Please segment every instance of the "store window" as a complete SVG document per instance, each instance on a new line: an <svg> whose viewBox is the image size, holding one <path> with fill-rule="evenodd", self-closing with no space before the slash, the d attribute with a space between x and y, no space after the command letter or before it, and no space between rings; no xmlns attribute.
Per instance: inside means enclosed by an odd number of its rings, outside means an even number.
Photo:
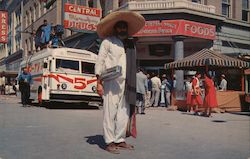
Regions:
<svg viewBox="0 0 250 159"><path fill-rule="evenodd" d="M224 15L228 17L230 17L230 0L222 0L222 15Z"/></svg>
<svg viewBox="0 0 250 159"><path fill-rule="evenodd" d="M242 20L244 21L248 21L249 17L248 19L249 15L249 0L242 0Z"/></svg>

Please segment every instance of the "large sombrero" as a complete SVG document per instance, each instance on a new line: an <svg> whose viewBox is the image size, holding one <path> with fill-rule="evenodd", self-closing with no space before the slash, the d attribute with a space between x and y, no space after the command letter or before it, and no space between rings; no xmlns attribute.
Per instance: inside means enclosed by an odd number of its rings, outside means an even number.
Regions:
<svg viewBox="0 0 250 159"><path fill-rule="evenodd" d="M128 32L129 36L131 36L136 33L145 25L145 21L144 17L139 14L135 12L129 11L117 11L109 14L100 21L97 25L97 32L100 38L104 38L109 36L112 35L114 25L119 21L126 21L128 24Z"/></svg>

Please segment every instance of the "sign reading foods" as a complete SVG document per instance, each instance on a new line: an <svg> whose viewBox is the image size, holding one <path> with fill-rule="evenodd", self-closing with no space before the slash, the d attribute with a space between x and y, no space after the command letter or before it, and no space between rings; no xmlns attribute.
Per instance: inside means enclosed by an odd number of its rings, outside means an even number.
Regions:
<svg viewBox="0 0 250 159"><path fill-rule="evenodd" d="M159 20L156 20L152 21L146 21L146 23L144 27L137 34L133 35L138 37L147 36L168 36L181 35L200 38L214 40L216 37L216 27L213 25L195 22L184 20L164 20L160 22Z"/></svg>
<svg viewBox="0 0 250 159"><path fill-rule="evenodd" d="M8 39L8 12L6 11L0 11L0 43L7 43Z"/></svg>
<svg viewBox="0 0 250 159"><path fill-rule="evenodd" d="M64 17L64 28L67 28L81 31L96 31L96 26L97 24L100 20L102 15L100 14L102 13L100 9L95 8L91 8L83 6L76 5L67 3L66 2L64 8L65 6L64 12L65 10Z"/></svg>

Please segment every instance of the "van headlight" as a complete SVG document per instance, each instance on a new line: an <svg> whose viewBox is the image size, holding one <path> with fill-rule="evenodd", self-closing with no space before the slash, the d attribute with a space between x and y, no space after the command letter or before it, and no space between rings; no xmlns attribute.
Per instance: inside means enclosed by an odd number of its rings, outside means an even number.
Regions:
<svg viewBox="0 0 250 159"><path fill-rule="evenodd" d="M61 86L62 89L67 89L67 84L66 83L62 83Z"/></svg>
<svg viewBox="0 0 250 159"><path fill-rule="evenodd" d="M97 92L96 86L93 86L92 89L93 92Z"/></svg>

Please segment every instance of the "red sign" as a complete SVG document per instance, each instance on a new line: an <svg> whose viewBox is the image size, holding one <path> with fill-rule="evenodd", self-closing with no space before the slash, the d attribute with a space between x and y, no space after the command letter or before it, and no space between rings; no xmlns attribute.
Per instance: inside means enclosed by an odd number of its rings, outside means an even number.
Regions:
<svg viewBox="0 0 250 159"><path fill-rule="evenodd" d="M66 3L64 11L65 11L64 20L64 27L66 28L70 28L79 30L96 31L96 26L99 21L100 21L101 15L101 10L96 8L90 8L88 7L71 4Z"/></svg>
<svg viewBox="0 0 250 159"><path fill-rule="evenodd" d="M184 20L166 20L160 21L156 20L154 21L146 21L146 23L143 29L141 29L137 34L133 35L138 37L147 36L168 36L181 35L200 38L214 40L216 37L216 27L213 25L195 22Z"/></svg>
<svg viewBox="0 0 250 159"><path fill-rule="evenodd" d="M0 43L7 43L8 31L8 12L6 11L0 11Z"/></svg>

